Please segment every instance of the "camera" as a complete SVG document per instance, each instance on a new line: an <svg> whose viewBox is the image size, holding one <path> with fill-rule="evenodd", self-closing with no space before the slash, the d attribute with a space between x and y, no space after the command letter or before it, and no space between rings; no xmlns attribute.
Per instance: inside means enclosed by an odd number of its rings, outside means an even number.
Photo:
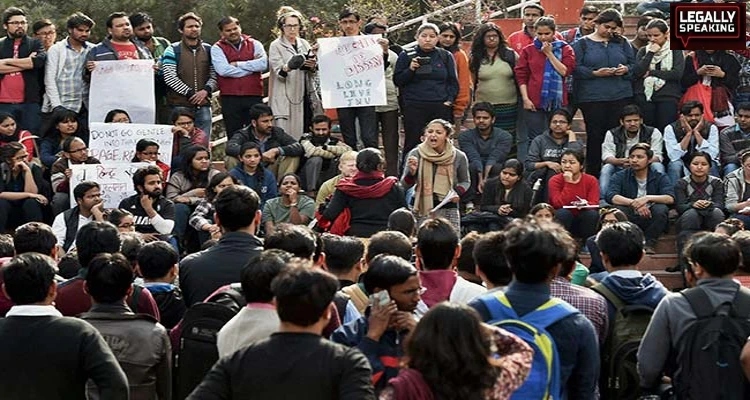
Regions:
<svg viewBox="0 0 750 400"><path fill-rule="evenodd" d="M421 65L426 65L431 64L431 58L429 57L415 57L415 60Z"/></svg>

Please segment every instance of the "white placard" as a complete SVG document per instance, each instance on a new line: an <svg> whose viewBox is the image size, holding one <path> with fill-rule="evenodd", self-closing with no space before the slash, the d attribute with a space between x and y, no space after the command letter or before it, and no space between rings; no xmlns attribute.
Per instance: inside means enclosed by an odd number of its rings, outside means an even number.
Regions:
<svg viewBox="0 0 750 400"><path fill-rule="evenodd" d="M324 108L342 108L387 105L383 51L382 46L377 42L381 35L359 35L353 36L318 39L319 48L318 55L322 101Z"/></svg>
<svg viewBox="0 0 750 400"><path fill-rule="evenodd" d="M97 61L96 66L91 75L89 98L89 122L103 122L107 113L112 109L123 109L129 114L131 122L136 123L153 124L155 120L154 60L114 60L112 61Z"/></svg>
<svg viewBox="0 0 750 400"><path fill-rule="evenodd" d="M148 166L150 163L120 163L86 164L74 164L70 166L72 173L70 180L70 194L71 208L76 205L75 199L73 193L74 188L81 182L86 180L96 182L100 185L102 198L105 208L117 208L122 200L135 194L132 178L133 173L140 167Z"/></svg>
<svg viewBox="0 0 750 400"><path fill-rule="evenodd" d="M149 139L159 144L159 160L167 164L171 164L173 140L172 126L168 125L135 124L117 123L105 123L97 122L90 124L89 154L103 163L112 162L131 162L135 155L137 142L142 139Z"/></svg>

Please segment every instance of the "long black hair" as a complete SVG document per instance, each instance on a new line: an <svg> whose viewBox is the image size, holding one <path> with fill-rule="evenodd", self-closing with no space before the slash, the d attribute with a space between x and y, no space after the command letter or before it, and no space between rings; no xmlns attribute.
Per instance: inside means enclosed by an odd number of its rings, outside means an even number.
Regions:
<svg viewBox="0 0 750 400"><path fill-rule="evenodd" d="M482 325L477 312L468 306L454 303L443 302L430 309L419 322L407 341L405 351L409 366L420 372L437 399L452 400L480 400L485 398L486 391L493 387L499 373L490 363L492 336Z"/></svg>
<svg viewBox="0 0 750 400"><path fill-rule="evenodd" d="M516 62L507 57L514 57L513 53L505 51L509 46L507 40L499 27L490 21L481 25L475 34L471 48L471 55L469 63L469 69L473 76L477 75L483 61L489 61L490 65L494 62L494 58L498 57L502 60L510 64ZM485 35L491 31L495 31L499 36L498 47L493 59L488 55L484 41Z"/></svg>
<svg viewBox="0 0 750 400"><path fill-rule="evenodd" d="M19 140L20 126L17 121L13 114L5 112L0 112L0 125L7 119L12 119L16 124L16 128L12 135L7 136L5 135L0 135L0 142L7 143L12 142L16 142Z"/></svg>
<svg viewBox="0 0 750 400"><path fill-rule="evenodd" d="M441 46L438 40L438 47L443 48L453 54L459 47L461 39L461 33L459 28L457 24L453 22L444 22L439 25L439 30L438 35L443 32L448 30L452 32L455 36L455 40L453 44L449 47L445 47Z"/></svg>
<svg viewBox="0 0 750 400"><path fill-rule="evenodd" d="M182 156L182 161L180 166L180 170L191 183L192 188L204 188L208 186L209 182L208 178L211 167L205 171L195 172L192 167L193 160L199 152L205 152L210 155L209 151L206 147L198 145L194 145L187 148Z"/></svg>

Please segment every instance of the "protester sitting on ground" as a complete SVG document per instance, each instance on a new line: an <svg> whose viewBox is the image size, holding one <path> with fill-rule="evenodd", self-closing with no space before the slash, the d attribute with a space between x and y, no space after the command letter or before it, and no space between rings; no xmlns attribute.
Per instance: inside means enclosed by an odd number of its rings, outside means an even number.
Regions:
<svg viewBox="0 0 750 400"><path fill-rule="evenodd" d="M459 243L461 250L460 254L456 261L456 271L460 277L469 282L479 285L483 284L482 280L476 273L476 265L472 254L476 242L481 235L475 231L471 231L462 237Z"/></svg>
<svg viewBox="0 0 750 400"><path fill-rule="evenodd" d="M509 159L502 166L500 173L497 177L491 178L486 182L482 196L481 211L497 214L499 221L488 224L488 231L500 230L514 218L523 218L528 214L531 207L533 194L531 189L523 179L524 173L524 168L522 163L516 159Z"/></svg>
<svg viewBox="0 0 750 400"><path fill-rule="evenodd" d="M107 214L107 221L117 227L119 233L135 232L135 227L134 218L133 214L126 210L120 209L111 209Z"/></svg>
<svg viewBox="0 0 750 400"><path fill-rule="evenodd" d="M318 207L331 197L335 190L336 186L341 179L353 177L357 172L356 160L358 153L355 151L350 151L343 154L339 157L338 165L339 175L336 176L324 182L320 187L317 193L315 202L316 208Z"/></svg>
<svg viewBox="0 0 750 400"><path fill-rule="evenodd" d="M639 143L629 149L630 168L615 173L605 198L608 203L614 205L627 215L628 219L638 225L645 232L646 245L644 249L647 254L655 254L654 248L659 238L664 232L668 224L668 205L674 204L674 187L668 176L661 174L650 169L649 164L653 156L653 152L647 143Z"/></svg>
<svg viewBox="0 0 750 400"><path fill-rule="evenodd" d="M0 112L0 147L1 147L10 142L19 142L25 147L28 154L27 161L31 162L34 157L39 157L40 155L36 153L36 148L35 137L30 131L21 129L17 123L13 114L5 112Z"/></svg>
<svg viewBox="0 0 750 400"><path fill-rule="evenodd" d="M541 184L535 199L547 200L548 196L548 185L549 179L563 170L560 163L562 155L565 150L575 150L583 152L583 145L577 141L576 134L572 131L571 126L573 119L569 112L563 109L559 109L552 112L550 119L548 131L534 138L529 146L528 156L525 162L526 180L535 187L537 182Z"/></svg>
<svg viewBox="0 0 750 400"><path fill-rule="evenodd" d="M729 397L742 393L747 382L740 366L740 346L750 334L750 311L747 307L750 300L750 293L731 278L741 262L741 250L734 240L722 234L710 233L700 233L686 248L686 255L689 261L685 276L698 287L665 296L656 309L638 350L638 370L642 389L656 389L661 383L664 372L668 371L677 398L716 398ZM694 359L696 353L703 353L708 346L721 346L724 350L720 355L715 353ZM722 329L722 337L717 344L713 326L717 323L730 325L733 329ZM716 313L727 302L733 310L728 316ZM669 355L676 355L675 365L680 366L676 370L668 366ZM716 384L708 384L710 376ZM729 343L737 343L736 347L729 347Z"/></svg>
<svg viewBox="0 0 750 400"><path fill-rule="evenodd" d="M555 209L550 204L546 203L539 203L534 205L529 212L529 216L533 217L537 222L550 222L554 221L555 215Z"/></svg>
<svg viewBox="0 0 750 400"><path fill-rule="evenodd" d="M263 251L248 261L241 271L241 280L242 294L247 303L240 311L221 328L217 335L217 345L220 358L231 354L257 341L268 338L272 334L278 331L280 321L273 300L273 294L271 290L271 283L276 277L291 268L287 264L293 255L285 251L276 249L271 249Z"/></svg>
<svg viewBox="0 0 750 400"><path fill-rule="evenodd" d="M173 139L172 158L171 163L172 168L179 168L182 164L182 156L191 146L201 146L205 148L209 148L209 137L205 132L195 125L195 114L190 110L183 108L176 108L171 115L171 121L173 125L172 131L174 136Z"/></svg>
<svg viewBox="0 0 750 400"><path fill-rule="evenodd" d="M91 308L91 298L84 292L84 281L86 277L88 265L95 256L101 253L118 253L121 249L121 241L117 229L108 222L93 221L80 228L76 237L78 259L83 267L78 276L63 283L59 286L55 303L56 308L65 316L76 316L87 311ZM127 302L133 312L149 314L158 321L160 317L158 306L147 289L137 286L128 297ZM138 304L133 304L135 299Z"/></svg>
<svg viewBox="0 0 750 400"><path fill-rule="evenodd" d="M108 111L104 119L104 123L131 123L131 119L127 111L120 109L113 109Z"/></svg>
<svg viewBox="0 0 750 400"><path fill-rule="evenodd" d="M84 181L75 186L73 191L73 195L77 205L71 209L57 215L54 220L52 227L56 237L58 245L66 252L75 247L75 241L76 235L79 229L86 224L92 221L105 221L104 214L104 204L101 195L101 189L98 183L91 181Z"/></svg>
<svg viewBox="0 0 750 400"><path fill-rule="evenodd" d="M404 190L396 177L384 177L385 160L380 150L373 148L365 148L357 153L356 160L357 173L352 177L340 180L330 202L322 213L323 223L331 223L330 229L332 233L344 234L362 238L366 238L379 231L386 229L389 216L395 210L406 206ZM342 218L346 220L348 214L349 224L337 225L343 223L337 219ZM334 226L341 226L342 231L334 230Z"/></svg>
<svg viewBox="0 0 750 400"><path fill-rule="evenodd" d="M41 168L27 161L28 155L24 146L17 142L11 142L0 148L0 232L5 232L8 228L32 221L43 221L43 211L48 203L45 193L49 194L49 185L42 177Z"/></svg>
<svg viewBox="0 0 750 400"><path fill-rule="evenodd" d="M510 317L507 313L513 311L521 320L543 307L547 313L554 311L557 318L548 317L554 322L548 325L546 329L556 346L559 363L559 382L552 383L552 387L559 388L559 394L549 393L553 397L558 396L573 399L597 399L597 387L600 368L599 348L595 331L591 323L577 310L563 301L551 298L549 285L564 261L572 258L575 251L575 243L563 228L556 224L532 221L518 221L505 230L504 252L513 273L514 280L504 292L496 291L479 297L472 305L479 313L483 321L500 321ZM551 389L548 385L542 384L547 392Z"/></svg>
<svg viewBox="0 0 750 400"><path fill-rule="evenodd" d="M53 306L57 292L57 285L54 281L55 271L55 260L37 253L19 255L2 269L4 279L3 290L15 304L6 317L0 319L0 362L13 368L7 368L0 376L0 389L4 398L13 399L33 398L44 399L60 398L62 394L74 398L85 398L86 382L90 380L97 385L99 397L103 399L128 400L128 381L111 350L99 332L88 323L76 318L64 318Z"/></svg>
<svg viewBox="0 0 750 400"><path fill-rule="evenodd" d="M132 162L144 162L154 164L162 171L162 178L165 188L170 176L170 166L163 162L159 158L160 155L159 150L160 147L158 143L149 139L140 139L136 144L135 155L131 161Z"/></svg>
<svg viewBox="0 0 750 400"><path fill-rule="evenodd" d="M304 134L300 140L305 152L301 162L300 173L303 177L307 193L312 197L323 182L335 176L339 157L345 153L352 150L347 144L331 136L331 120L328 116L321 114L313 117L311 121L310 128L311 132Z"/></svg>
<svg viewBox="0 0 750 400"><path fill-rule="evenodd" d="M331 273L339 279L340 289L347 286L356 284L365 270L365 262L364 258L365 246L361 240L355 237L347 236L339 236L326 233L321 236L325 253L325 266L327 271Z"/></svg>
<svg viewBox="0 0 750 400"><path fill-rule="evenodd" d="M746 151L750 150L750 102L744 102L737 105L734 116L737 123L722 130L719 135L720 151L720 159L722 166L723 177L740 168L741 161L740 157ZM750 87L745 86L744 88L749 90L745 93L750 93Z"/></svg>
<svg viewBox="0 0 750 400"><path fill-rule="evenodd" d="M59 261L57 265L59 272L59 276L66 280L71 279L78 275L82 267L77 257L77 253L74 251L65 254Z"/></svg>
<svg viewBox="0 0 750 400"><path fill-rule="evenodd" d="M335 278L326 272L304 268L291 268L273 280L271 287L280 323L278 332L218 361L200 384L187 399L195 400L257 397L259 398L276 399L285 397L323 399L346 398L368 400L374 400L371 376L372 370L360 351L343 347L321 337L321 333L335 312L331 304L338 285ZM269 353L275 356L269 359Z"/></svg>
<svg viewBox="0 0 750 400"><path fill-rule="evenodd" d="M174 284L178 274L178 255L174 249L165 242L156 241L144 245L137 253L137 274L143 277L144 282L143 286L147 288L156 302L160 312L161 322L168 330L173 328L182 318L186 310L186 306L180 288Z"/></svg>
<svg viewBox="0 0 750 400"><path fill-rule="evenodd" d="M53 118L50 130L44 134L43 139L40 144L40 159L45 167L51 168L61 151L63 142L68 138L73 136L81 138L87 145L89 141L89 133L79 127L78 118L75 112L69 110L65 110L55 114Z"/></svg>
<svg viewBox="0 0 750 400"><path fill-rule="evenodd" d="M679 118L668 125L664 130L664 139L665 149L670 160L668 167L668 174L672 182L676 184L680 178L689 174L688 168L690 155L697 151L707 152L711 157L710 172L712 176L720 177L719 146L719 129L711 122L705 119L703 115L705 106L698 101L688 101L681 106Z"/></svg>
<svg viewBox="0 0 750 400"><path fill-rule="evenodd" d="M331 336L331 341L352 347L356 347L364 353L372 368L372 380L377 393L385 387L389 380L397 375L400 367L398 362L403 355L403 343L408 334L414 330L416 323L414 312L421 298L422 289L417 271L408 261L393 255L378 255L369 264L369 268L363 280L366 292L372 294L373 302L362 317L337 329Z"/></svg>
<svg viewBox="0 0 750 400"><path fill-rule="evenodd" d="M425 140L408 153L401 181L406 190L414 185L414 203L413 210L420 224L432 214L449 220L456 232L460 232L460 214L458 208L459 201L469 188L470 182L467 157L462 151L454 148L451 139L455 128L446 120L436 119L429 122L423 129ZM448 195L454 195L439 210L433 211L436 206L445 200Z"/></svg>
<svg viewBox="0 0 750 400"><path fill-rule="evenodd" d="M395 210L390 214L388 219L387 230L401 232L409 238L415 238L417 229L416 220L413 213L404 207Z"/></svg>
<svg viewBox="0 0 750 400"><path fill-rule="evenodd" d="M71 165L90 164L100 164L99 160L93 157L89 156L88 149L85 142L81 139L74 136L63 139L61 156L54 162L50 170L51 178L51 185L53 193L53 198L51 203L53 215L57 215L70 208L70 179L72 175Z"/></svg>
<svg viewBox="0 0 750 400"><path fill-rule="evenodd" d="M512 280L513 276L504 254L505 233L501 230L484 234L477 239L472 252L472 256L474 260L476 273L481 279L488 290L488 294L499 290L504 291L507 286ZM479 300L475 299L468 304L477 309L476 305Z"/></svg>
<svg viewBox="0 0 750 400"><path fill-rule="evenodd" d="M278 196L276 178L270 170L264 167L261 161L262 157L262 152L259 144L255 142L247 142L242 145L240 149L240 163L228 172L241 184L242 184L254 190L261 198L260 209L263 209L267 201Z"/></svg>
<svg viewBox="0 0 750 400"><path fill-rule="evenodd" d="M122 200L118 206L119 209L125 209L133 214L136 231L142 234L147 241L160 240L171 241L177 249L177 244L170 235L174 231L175 223L175 206L173 202L163 196L163 182L162 171L154 164L137 169L132 176L133 184L136 194Z"/></svg>
<svg viewBox="0 0 750 400"><path fill-rule="evenodd" d="M137 270L137 260L138 254L143 246L146 244L141 235L136 232L130 232L126 233L120 233L120 237L121 243L120 252L129 262L136 276L133 283L138 285L143 286L143 280Z"/></svg>
<svg viewBox="0 0 750 400"><path fill-rule="evenodd" d="M226 172L219 172L210 179L206 191L206 196L197 205L190 216L189 221L190 226L198 232L198 237L201 244L210 239L217 239L221 237L222 233L220 227L214 223L214 217L215 209L213 205L213 201L220 192L225 189L239 184L238 180Z"/></svg>
<svg viewBox="0 0 750 400"><path fill-rule="evenodd" d="M285 223L304 225L309 223L314 217L314 201L309 197L301 193L301 184L299 176L293 173L287 173L280 178L278 190L279 196L268 200L263 207L262 222L266 235L273 234L276 224Z"/></svg>
<svg viewBox="0 0 750 400"><path fill-rule="evenodd" d="M401 232L397 231L382 231L371 236L367 245L365 256L365 262L368 271L374 258L380 255L394 255L401 258L406 261L411 262L413 258L413 245L411 239ZM361 315L365 315L365 311L370 304L369 294L364 283L364 273L357 284L344 287L340 291L349 296L351 300Z"/></svg>
<svg viewBox="0 0 750 400"><path fill-rule="evenodd" d="M467 281L459 276L453 269L461 251L458 234L451 227L451 223L442 218L426 219L420 226L417 233L416 254L420 280L425 290L422 296L422 302L417 309L418 315L423 314L431 307L443 301L448 301L466 304L487 290L481 286Z"/></svg>
<svg viewBox="0 0 750 400"><path fill-rule="evenodd" d="M744 230L744 224L741 219L733 218L728 218L717 225L713 232L717 233L721 233L728 236L732 236L736 233Z"/></svg>
<svg viewBox="0 0 750 400"><path fill-rule="evenodd" d="M405 348L406 367L400 371L397 377L390 380L387 387L381 394L380 399L403 399L416 400L422 398L505 399L510 398L513 392L524 383L531 369L533 354L532 348L517 336L501 328L483 325L475 310L465 305L444 302L435 306L420 320Z"/></svg>
<svg viewBox="0 0 750 400"><path fill-rule="evenodd" d="M222 237L216 245L206 250L186 256L180 263L179 272L179 281L187 307L204 300L213 292L223 286L240 281L240 272L249 259L260 253L263 249L263 243L255 234L258 228L261 216L258 207L260 201L258 195L250 189L239 185L226 188L215 197L213 204L216 210L214 223L224 231Z"/></svg>
<svg viewBox="0 0 750 400"><path fill-rule="evenodd" d="M111 254L103 253L98 255L89 263L84 289L91 298L92 306L88 312L82 314L80 318L93 325L106 339L127 377L131 399L144 398L170 398L172 390L172 376L171 372L172 356L167 330L155 319L149 315L135 314L126 304L126 298L132 294L133 271L125 257L117 253ZM95 386L88 386L89 396L95 395L98 391Z"/></svg>
<svg viewBox="0 0 750 400"><path fill-rule="evenodd" d="M596 244L596 235L593 235L586 239L585 246L591 258L589 269L590 274L606 272L598 246ZM628 221L628 217L620 210L611 206L610 208L601 208L599 211L599 220L597 226L597 233L601 231L603 228L612 223Z"/></svg>
<svg viewBox="0 0 750 400"><path fill-rule="evenodd" d="M596 222L598 218L599 184L595 177L584 172L585 158L582 152L574 150L567 150L562 153L561 159L562 173L555 175L550 179L548 190L550 204L556 208L555 219L576 238L583 240L593 235L596 229Z"/></svg>

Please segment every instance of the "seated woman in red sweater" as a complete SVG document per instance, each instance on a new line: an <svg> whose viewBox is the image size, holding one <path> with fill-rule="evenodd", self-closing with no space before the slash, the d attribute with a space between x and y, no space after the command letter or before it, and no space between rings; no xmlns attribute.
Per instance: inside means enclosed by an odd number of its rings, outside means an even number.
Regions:
<svg viewBox="0 0 750 400"><path fill-rule="evenodd" d="M595 233L598 220L599 186L596 178L583 172L584 158L583 153L575 150L567 150L563 152L561 160L562 172L552 177L549 182L549 203L556 209L555 217L574 237L583 239L587 238Z"/></svg>

